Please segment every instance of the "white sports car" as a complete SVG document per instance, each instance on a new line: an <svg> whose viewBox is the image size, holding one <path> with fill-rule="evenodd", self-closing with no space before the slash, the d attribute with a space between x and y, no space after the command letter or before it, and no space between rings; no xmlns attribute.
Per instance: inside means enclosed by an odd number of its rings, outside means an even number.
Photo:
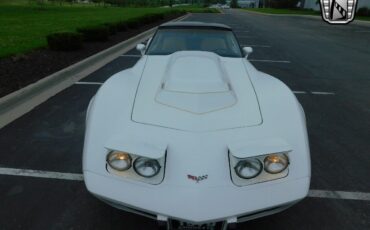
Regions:
<svg viewBox="0 0 370 230"><path fill-rule="evenodd" d="M159 226L165 229L227 229L241 222L282 211L305 197L308 193L310 181L310 157L304 111L291 90L279 80L255 69L246 57L253 51L248 47L241 49L232 29L226 25L195 22L172 22L161 25L147 45L140 44L136 47L143 55L135 66L116 74L104 83L89 104L83 158L83 172L87 189L97 197L115 207L158 220Z"/></svg>

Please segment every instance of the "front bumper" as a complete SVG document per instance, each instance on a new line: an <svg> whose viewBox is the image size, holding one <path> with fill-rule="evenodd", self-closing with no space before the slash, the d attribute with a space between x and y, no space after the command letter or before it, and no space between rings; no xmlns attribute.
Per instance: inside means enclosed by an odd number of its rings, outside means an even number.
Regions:
<svg viewBox="0 0 370 230"><path fill-rule="evenodd" d="M247 220L274 213L282 210L307 196L310 181L310 177L306 177L290 180L278 180L242 187L238 187L232 184L229 186L207 187L185 187L163 183L159 185L151 185L128 181L124 181L115 177L102 175L88 171L84 171L84 177L87 188L91 193L106 201L115 207L130 211L150 217L175 219L181 221L198 224L221 221L232 219Z"/></svg>

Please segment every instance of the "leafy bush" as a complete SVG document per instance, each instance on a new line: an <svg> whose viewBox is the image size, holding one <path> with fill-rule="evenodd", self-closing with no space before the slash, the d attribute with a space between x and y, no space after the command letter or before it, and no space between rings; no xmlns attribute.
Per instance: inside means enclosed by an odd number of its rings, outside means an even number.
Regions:
<svg viewBox="0 0 370 230"><path fill-rule="evenodd" d="M138 18L133 18L135 19L130 19L127 21L126 22L128 28L131 29L135 29L141 26L142 24Z"/></svg>
<svg viewBox="0 0 370 230"><path fill-rule="evenodd" d="M366 7L362 7L357 10L357 14L355 15L360 16L370 16L370 9Z"/></svg>
<svg viewBox="0 0 370 230"><path fill-rule="evenodd" d="M150 14L135 18L130 19L126 21L110 22L103 25L85 27L76 29L79 32L64 32L54 33L47 36L48 47L53 50L65 51L70 50L75 50L81 48L83 43L83 40L88 41L104 41L108 40L109 35L114 34L121 31L125 31L129 29L135 29L147 24L161 20L166 19L164 18L180 15L186 12L183 10L174 10L166 12Z"/></svg>
<svg viewBox="0 0 370 230"><path fill-rule="evenodd" d="M139 24L148 24L161 20L165 18L165 14L161 13L157 13L159 14L151 14L145 15L139 18L137 18Z"/></svg>
<svg viewBox="0 0 370 230"><path fill-rule="evenodd" d="M104 27L105 26L108 28L110 36L111 35L115 34L119 31L118 28L117 23L111 22L109 23L104 23Z"/></svg>
<svg viewBox="0 0 370 230"><path fill-rule="evenodd" d="M129 29L128 26L127 22L125 21L119 21L112 24L115 24L116 28L118 32L127 31Z"/></svg>
<svg viewBox="0 0 370 230"><path fill-rule="evenodd" d="M109 34L110 36L110 31L108 27L104 25L97 25L99 26L94 26L79 28L76 30L80 33L83 34L84 39L87 41L104 41L108 40Z"/></svg>
<svg viewBox="0 0 370 230"><path fill-rule="evenodd" d="M169 12L164 13L164 17L166 18L169 17L173 17L180 16L187 13L194 13L192 12L196 13L198 12L199 14L199 11L193 11L197 9L195 8L190 8L188 9L176 9ZM205 8L199 8L202 10Z"/></svg>
<svg viewBox="0 0 370 230"><path fill-rule="evenodd" d="M59 33L55 33L47 35L47 41L49 48L53 50L64 51L70 51L80 49L82 46L83 38L82 34L74 32L57 32Z"/></svg>
<svg viewBox="0 0 370 230"><path fill-rule="evenodd" d="M286 8L291 9L296 8L297 4L298 4L299 0L271 0L270 3L270 7L275 8Z"/></svg>

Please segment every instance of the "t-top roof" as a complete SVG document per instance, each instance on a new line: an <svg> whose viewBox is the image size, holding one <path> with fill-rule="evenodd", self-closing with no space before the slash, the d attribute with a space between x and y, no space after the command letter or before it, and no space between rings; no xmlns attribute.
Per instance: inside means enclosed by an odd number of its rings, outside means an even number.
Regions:
<svg viewBox="0 0 370 230"><path fill-rule="evenodd" d="M227 30L231 30L231 27L228 26L223 24L215 23L208 23L193 21L181 21L177 22L171 22L165 23L159 26L159 29L164 28L184 28L188 27L193 28L205 28Z"/></svg>

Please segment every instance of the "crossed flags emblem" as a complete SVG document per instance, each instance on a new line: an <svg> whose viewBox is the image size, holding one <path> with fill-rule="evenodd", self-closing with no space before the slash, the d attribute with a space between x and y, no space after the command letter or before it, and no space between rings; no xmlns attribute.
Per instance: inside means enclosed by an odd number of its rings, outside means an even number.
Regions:
<svg viewBox="0 0 370 230"><path fill-rule="evenodd" d="M320 0L321 9L323 18L326 21L332 24L344 24L348 23L354 19L355 9L356 11L356 5L358 0Z"/></svg>

